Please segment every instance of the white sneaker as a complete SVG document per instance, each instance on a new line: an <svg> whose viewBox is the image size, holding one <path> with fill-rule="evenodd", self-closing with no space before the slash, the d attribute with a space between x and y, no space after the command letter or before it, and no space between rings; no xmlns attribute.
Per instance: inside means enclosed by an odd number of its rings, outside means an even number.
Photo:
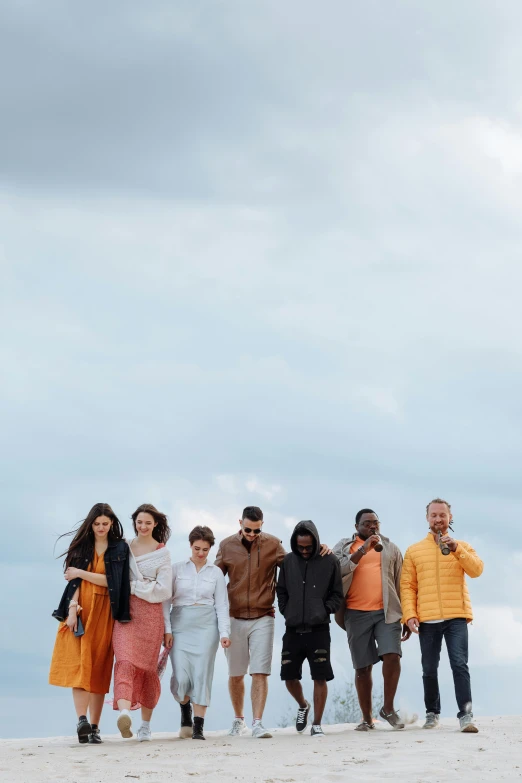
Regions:
<svg viewBox="0 0 522 783"><path fill-rule="evenodd" d="M460 727L460 731L464 733L478 733L478 729L473 721L473 716L470 714L466 714L459 719Z"/></svg>
<svg viewBox="0 0 522 783"><path fill-rule="evenodd" d="M261 721L260 721L254 725L252 731L252 737L257 738L272 738L272 734L262 725Z"/></svg>
<svg viewBox="0 0 522 783"><path fill-rule="evenodd" d="M126 712L121 712L117 720L117 726L123 738L130 738L133 736L132 727L132 721L130 715Z"/></svg>
<svg viewBox="0 0 522 783"><path fill-rule="evenodd" d="M435 729L439 728L440 724L440 719L438 714L431 712L426 712L426 720L423 726L424 729Z"/></svg>
<svg viewBox="0 0 522 783"><path fill-rule="evenodd" d="M248 728L246 725L244 720L240 718L235 718L233 722L232 726L228 733L228 736L243 736L248 733Z"/></svg>
<svg viewBox="0 0 522 783"><path fill-rule="evenodd" d="M151 731L150 727L145 726L141 725L137 733L137 738L139 742L147 741L151 741Z"/></svg>

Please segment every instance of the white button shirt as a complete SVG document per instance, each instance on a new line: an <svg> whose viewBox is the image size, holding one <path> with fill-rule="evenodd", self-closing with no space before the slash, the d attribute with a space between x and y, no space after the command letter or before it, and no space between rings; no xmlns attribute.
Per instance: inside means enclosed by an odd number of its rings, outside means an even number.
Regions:
<svg viewBox="0 0 522 783"><path fill-rule="evenodd" d="M229 606L225 578L220 568L207 562L198 572L195 565L190 559L172 564L172 598L162 603L165 625L165 633L172 633L170 615L171 607L182 606L191 606L197 604L215 606L220 638L230 638L230 625Z"/></svg>

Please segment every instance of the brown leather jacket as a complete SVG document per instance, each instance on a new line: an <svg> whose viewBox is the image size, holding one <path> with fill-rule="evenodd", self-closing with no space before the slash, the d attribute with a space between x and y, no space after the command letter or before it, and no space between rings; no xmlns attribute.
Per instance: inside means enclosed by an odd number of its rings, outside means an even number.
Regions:
<svg viewBox="0 0 522 783"><path fill-rule="evenodd" d="M277 537L262 532L248 550L243 544L241 533L237 533L223 540L219 547L215 563L229 577L228 593L230 616L239 619L255 619L272 613L275 596L276 571L286 554L281 542Z"/></svg>

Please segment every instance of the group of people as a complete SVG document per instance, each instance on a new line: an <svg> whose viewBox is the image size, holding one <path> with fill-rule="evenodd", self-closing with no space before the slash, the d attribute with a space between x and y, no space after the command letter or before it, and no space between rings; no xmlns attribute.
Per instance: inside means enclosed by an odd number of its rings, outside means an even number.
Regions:
<svg viewBox="0 0 522 783"><path fill-rule="evenodd" d="M234 715L229 735L240 736L250 732L245 721L245 674L251 675L252 738L272 737L262 722L271 670L275 617L275 596L286 626L282 642L280 677L297 703L296 730L302 734L311 722L311 737L323 736L321 723L332 678L330 616L346 631L362 718L356 730L373 731L372 698L372 667L381 660L385 694L379 715L395 729L405 728L394 702L400 676L401 645L414 633L420 637L427 730L438 727L441 708L438 681L438 669L443 638L446 644L454 681L461 732L478 732L473 717L468 658L468 625L473 616L465 576L478 577L484 565L469 543L451 537L451 506L438 497L426 507L428 535L407 549L404 560L398 547L380 532L379 518L371 508L357 512L354 533L338 542L333 550L321 541L316 527L311 520L298 522L290 538L290 553L286 553L279 538L263 531L263 513L258 506L246 506L239 522L240 530L220 543L214 565L208 559L216 538L207 526L197 526L189 533L190 555L172 565L166 546L170 533L167 517L150 504L141 505L132 516L135 537L126 542L120 521L108 504L96 504L75 531L64 557L66 587L54 616L60 621L53 654L49 683L72 688L79 743L101 743L99 724L114 665L114 709L118 711L117 726L123 738L133 737L132 711L141 707L142 722L136 733L139 741L151 740L150 722L161 691L158 669L162 644L169 651L172 668L170 689L181 710L179 736L204 740L204 718L210 702L215 659L220 644L228 661L229 691ZM303 661L307 659L313 684L313 718L301 684Z"/></svg>

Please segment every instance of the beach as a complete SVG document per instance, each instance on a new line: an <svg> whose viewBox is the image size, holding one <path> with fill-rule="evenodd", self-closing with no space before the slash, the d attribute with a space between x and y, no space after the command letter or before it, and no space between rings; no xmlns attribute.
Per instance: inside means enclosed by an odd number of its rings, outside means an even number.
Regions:
<svg viewBox="0 0 522 783"><path fill-rule="evenodd" d="M464 779L472 781L517 780L522 777L522 717L478 718L480 733L473 735L458 732L456 719L444 719L439 730L423 731L421 721L399 732L379 723L373 732L355 732L353 724L323 726L326 737L315 739L307 733L298 736L293 727L274 729L272 739L254 740L249 737L231 738L224 731L208 732L206 741L181 740L173 734L157 733L149 743L138 743L136 739L124 740L114 735L105 736L102 745L81 745L72 737L1 740L0 780L12 783L43 783L47 781L66 781L70 783L122 783L202 780L211 783L226 781L252 781L256 783L288 783L328 781L383 781L387 779L407 783L432 783Z"/></svg>

